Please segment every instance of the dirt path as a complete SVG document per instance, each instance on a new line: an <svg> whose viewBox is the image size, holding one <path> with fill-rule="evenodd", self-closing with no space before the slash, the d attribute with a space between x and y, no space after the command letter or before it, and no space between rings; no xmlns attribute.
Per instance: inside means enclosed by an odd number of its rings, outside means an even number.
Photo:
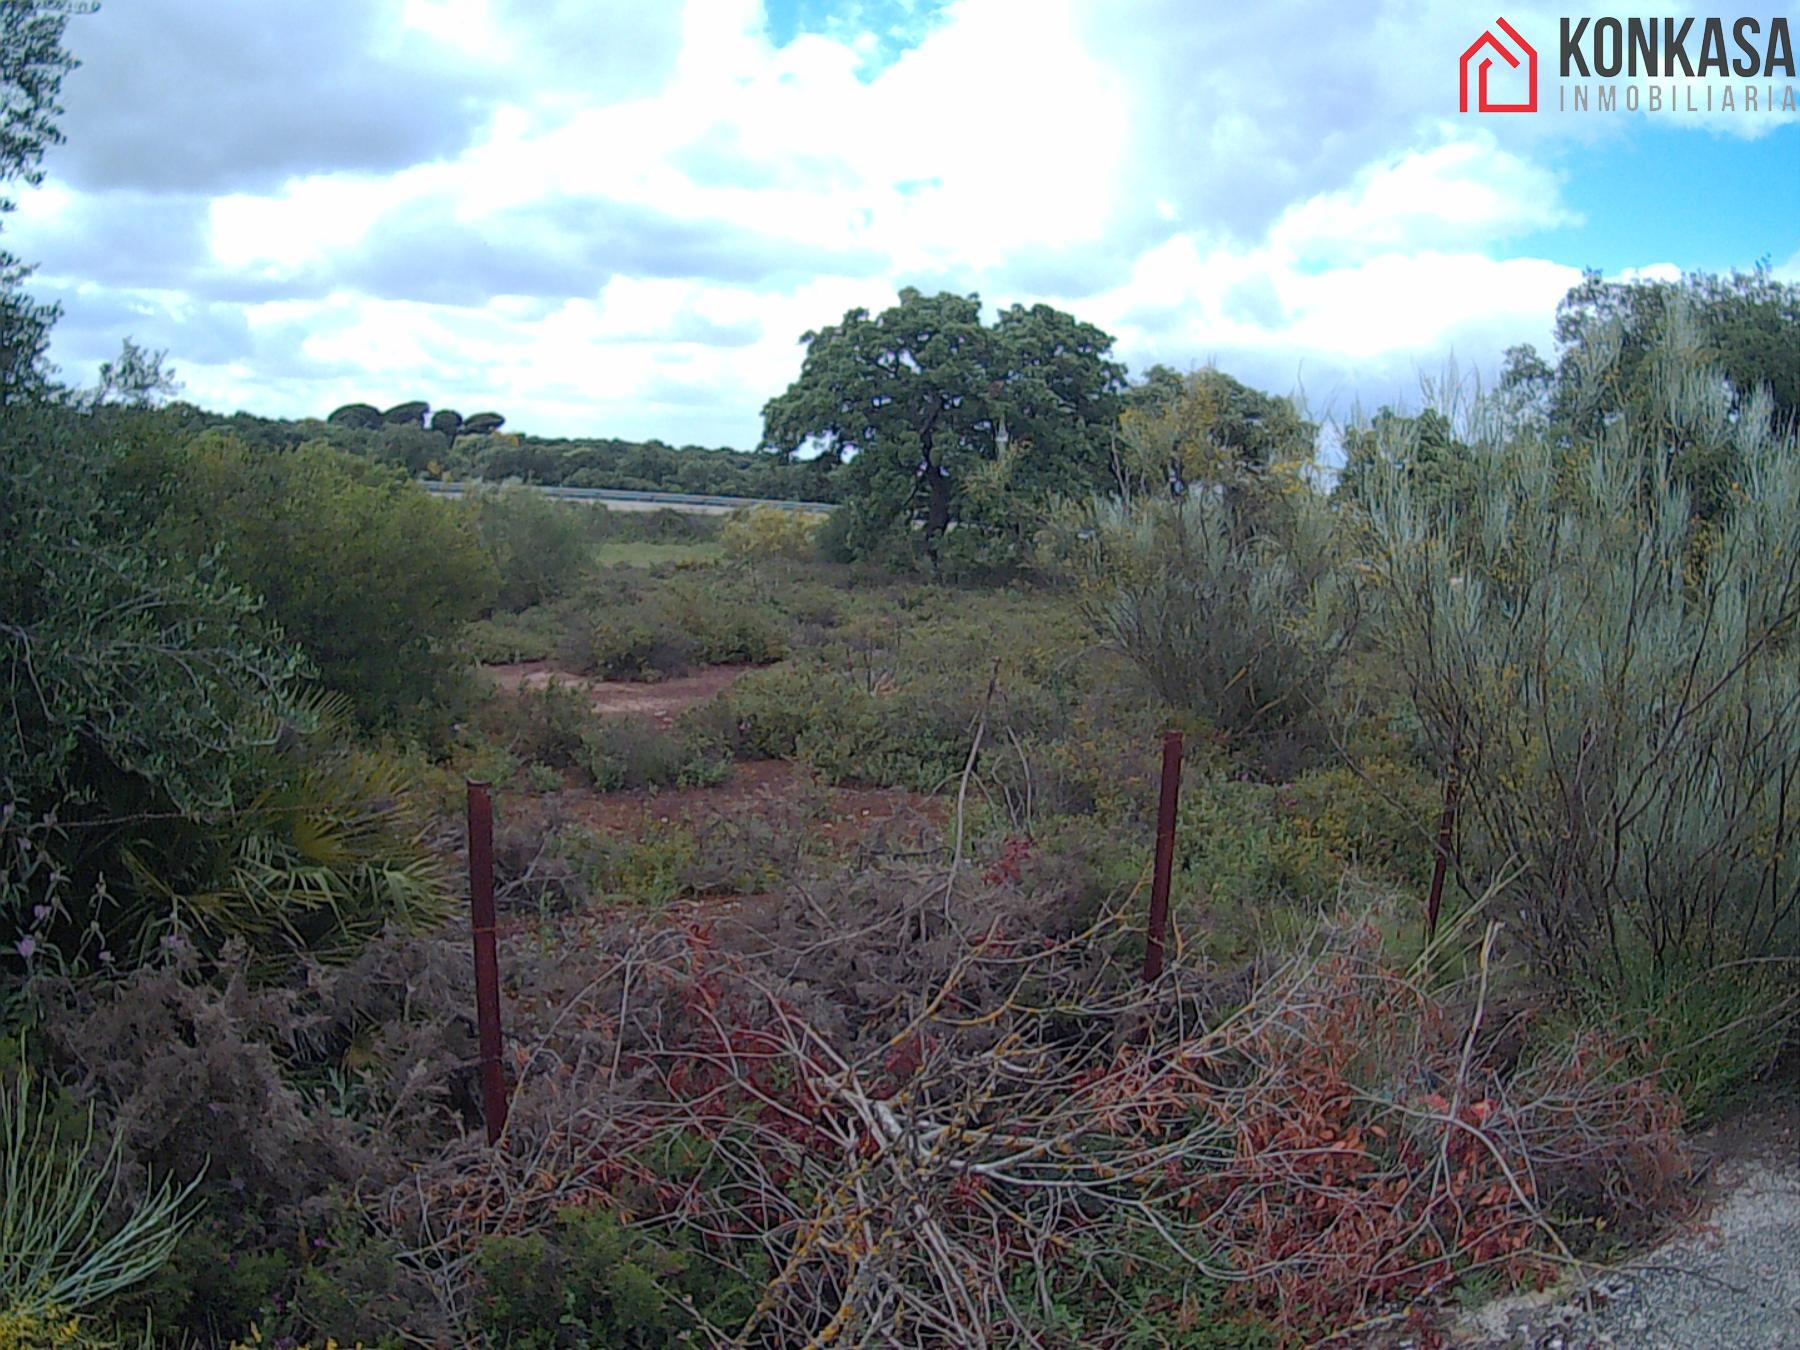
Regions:
<svg viewBox="0 0 1800 1350"><path fill-rule="evenodd" d="M1550 1294L1501 1300L1467 1317L1454 1343L1487 1350L1780 1350L1800 1346L1800 1100L1783 1100L1760 1107L1695 1141L1714 1162L1711 1203L1677 1235L1654 1250L1587 1282L1584 1290L1561 1289Z"/></svg>
<svg viewBox="0 0 1800 1350"><path fill-rule="evenodd" d="M484 666L482 670L500 689L512 692L555 685L584 691L591 697L596 713L637 716L664 726L671 725L682 712L717 695L756 666L717 666L704 668L692 674L653 682L600 681L566 671L549 660Z"/></svg>

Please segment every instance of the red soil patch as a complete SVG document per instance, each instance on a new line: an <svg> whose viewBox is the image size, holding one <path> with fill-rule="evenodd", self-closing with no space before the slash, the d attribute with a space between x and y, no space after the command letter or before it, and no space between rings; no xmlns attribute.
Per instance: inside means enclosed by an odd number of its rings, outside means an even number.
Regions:
<svg viewBox="0 0 1800 1350"><path fill-rule="evenodd" d="M712 787L595 793L572 787L554 795L561 808L603 833L636 836L653 825L672 824L701 829L717 821L760 817L796 828L845 852L866 841L872 832L897 818L911 818L925 831L936 832L948 818L950 806L941 798L894 789L827 786L816 780L805 765L782 761L737 762L728 781ZM596 713L637 717L666 728L683 712L714 697L757 666L714 666L689 675L651 683L594 680L565 670L549 660L484 666L483 670L499 689L511 693L553 685L580 690L591 698Z"/></svg>
<svg viewBox="0 0 1800 1350"><path fill-rule="evenodd" d="M515 692L553 685L581 690L590 696L596 713L635 716L662 726L670 726L681 713L719 694L755 666L708 666L693 674L652 682L599 681L561 669L549 660L484 666L484 672L502 691Z"/></svg>
<svg viewBox="0 0 1800 1350"><path fill-rule="evenodd" d="M763 816L777 819L797 804L808 807L812 820L807 827L825 838L849 847L874 827L902 814L915 813L937 827L946 819L948 807L942 799L896 789L835 787L819 783L805 766L787 761L754 761L735 764L730 781L713 787L654 791L638 790L583 797L574 808L581 819L604 831L635 835L650 824L667 823L699 828L719 819Z"/></svg>

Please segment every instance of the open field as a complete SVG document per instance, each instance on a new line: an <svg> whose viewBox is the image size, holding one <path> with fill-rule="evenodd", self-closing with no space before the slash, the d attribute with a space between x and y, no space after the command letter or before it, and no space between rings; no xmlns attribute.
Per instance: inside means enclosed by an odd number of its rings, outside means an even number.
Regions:
<svg viewBox="0 0 1800 1350"><path fill-rule="evenodd" d="M1575 1326L1678 1338L1710 1319L1767 1331L1778 1313L1653 1277L1660 1251L1738 1285L1779 1273L1792 1169L1728 1150L1714 1174L1706 1139L1792 1139L1769 1076L1794 1046L1800 881L1787 859L1800 821L1800 446L1767 394L1736 401L1708 346L1656 306L1708 303L1717 340L1762 293L1743 283L1673 295L1644 282L1580 300L1558 367L1461 415L1383 413L1343 432L1344 464L1327 482L1304 411L1212 369L1123 380L1100 332L1041 306L987 323L975 298L907 292L880 320L853 310L766 412L774 453L694 462L737 481L828 486L834 511L613 512L516 487L432 496L409 458L455 452L472 468L635 480L680 452L619 442L535 442L408 404L298 423L45 398L1 413L5 510L32 529L0 532L0 773L0 1143L10 1175L0 1256L0 1346L622 1346L1439 1347L1495 1299L1496 1336ZM888 360L889 334L916 322L989 368ZM1643 1293L1605 1316L1565 1317L1565 1293L1622 1277ZM885 453L792 454L823 436L870 433ZM1713 1177L1725 1248L1696 1245Z"/></svg>
<svg viewBox="0 0 1800 1350"><path fill-rule="evenodd" d="M722 556L718 547L712 544L664 543L652 541L622 541L602 543L597 552L597 558L601 563L646 567L667 563L716 561Z"/></svg>
<svg viewBox="0 0 1800 1350"><path fill-rule="evenodd" d="M1454 5L1033 5L1010 0L713 0L613 7L492 0L0 0L0 1350L1676 1350L1800 1345L1800 151L1789 18L1565 18L1484 19Z"/></svg>
<svg viewBox="0 0 1800 1350"><path fill-rule="evenodd" d="M726 516L738 511L760 507L823 515L833 509L830 503L807 502L685 493L583 488L549 484L530 487L551 500L598 505L613 511L648 513L665 510L683 513L712 516ZM421 484L435 495L456 499L482 489L482 483L444 482L426 479Z"/></svg>

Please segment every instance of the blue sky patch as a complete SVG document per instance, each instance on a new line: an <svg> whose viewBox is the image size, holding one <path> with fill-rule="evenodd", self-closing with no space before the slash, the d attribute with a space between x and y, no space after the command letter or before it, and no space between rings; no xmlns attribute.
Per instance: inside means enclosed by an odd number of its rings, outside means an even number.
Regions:
<svg viewBox="0 0 1800 1350"><path fill-rule="evenodd" d="M1800 126L1790 123L1754 140L1697 129L1639 124L1626 134L1589 145L1569 144L1549 161L1564 175L1563 203L1584 218L1583 224L1538 232L1517 241L1518 251L1539 254L1570 265L1613 272L1662 260L1687 269L1726 272L1748 268L1764 257L1777 265L1800 253Z"/></svg>

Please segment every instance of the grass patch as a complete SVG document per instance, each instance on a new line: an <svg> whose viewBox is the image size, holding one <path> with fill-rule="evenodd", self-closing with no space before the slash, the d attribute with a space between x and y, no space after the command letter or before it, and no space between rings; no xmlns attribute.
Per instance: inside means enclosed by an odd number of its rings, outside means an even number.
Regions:
<svg viewBox="0 0 1800 1350"><path fill-rule="evenodd" d="M688 542L668 542L637 540L609 540L599 545L595 552L595 562L603 566L627 566L649 568L665 565L694 565L718 562L724 557L723 547L715 540Z"/></svg>

